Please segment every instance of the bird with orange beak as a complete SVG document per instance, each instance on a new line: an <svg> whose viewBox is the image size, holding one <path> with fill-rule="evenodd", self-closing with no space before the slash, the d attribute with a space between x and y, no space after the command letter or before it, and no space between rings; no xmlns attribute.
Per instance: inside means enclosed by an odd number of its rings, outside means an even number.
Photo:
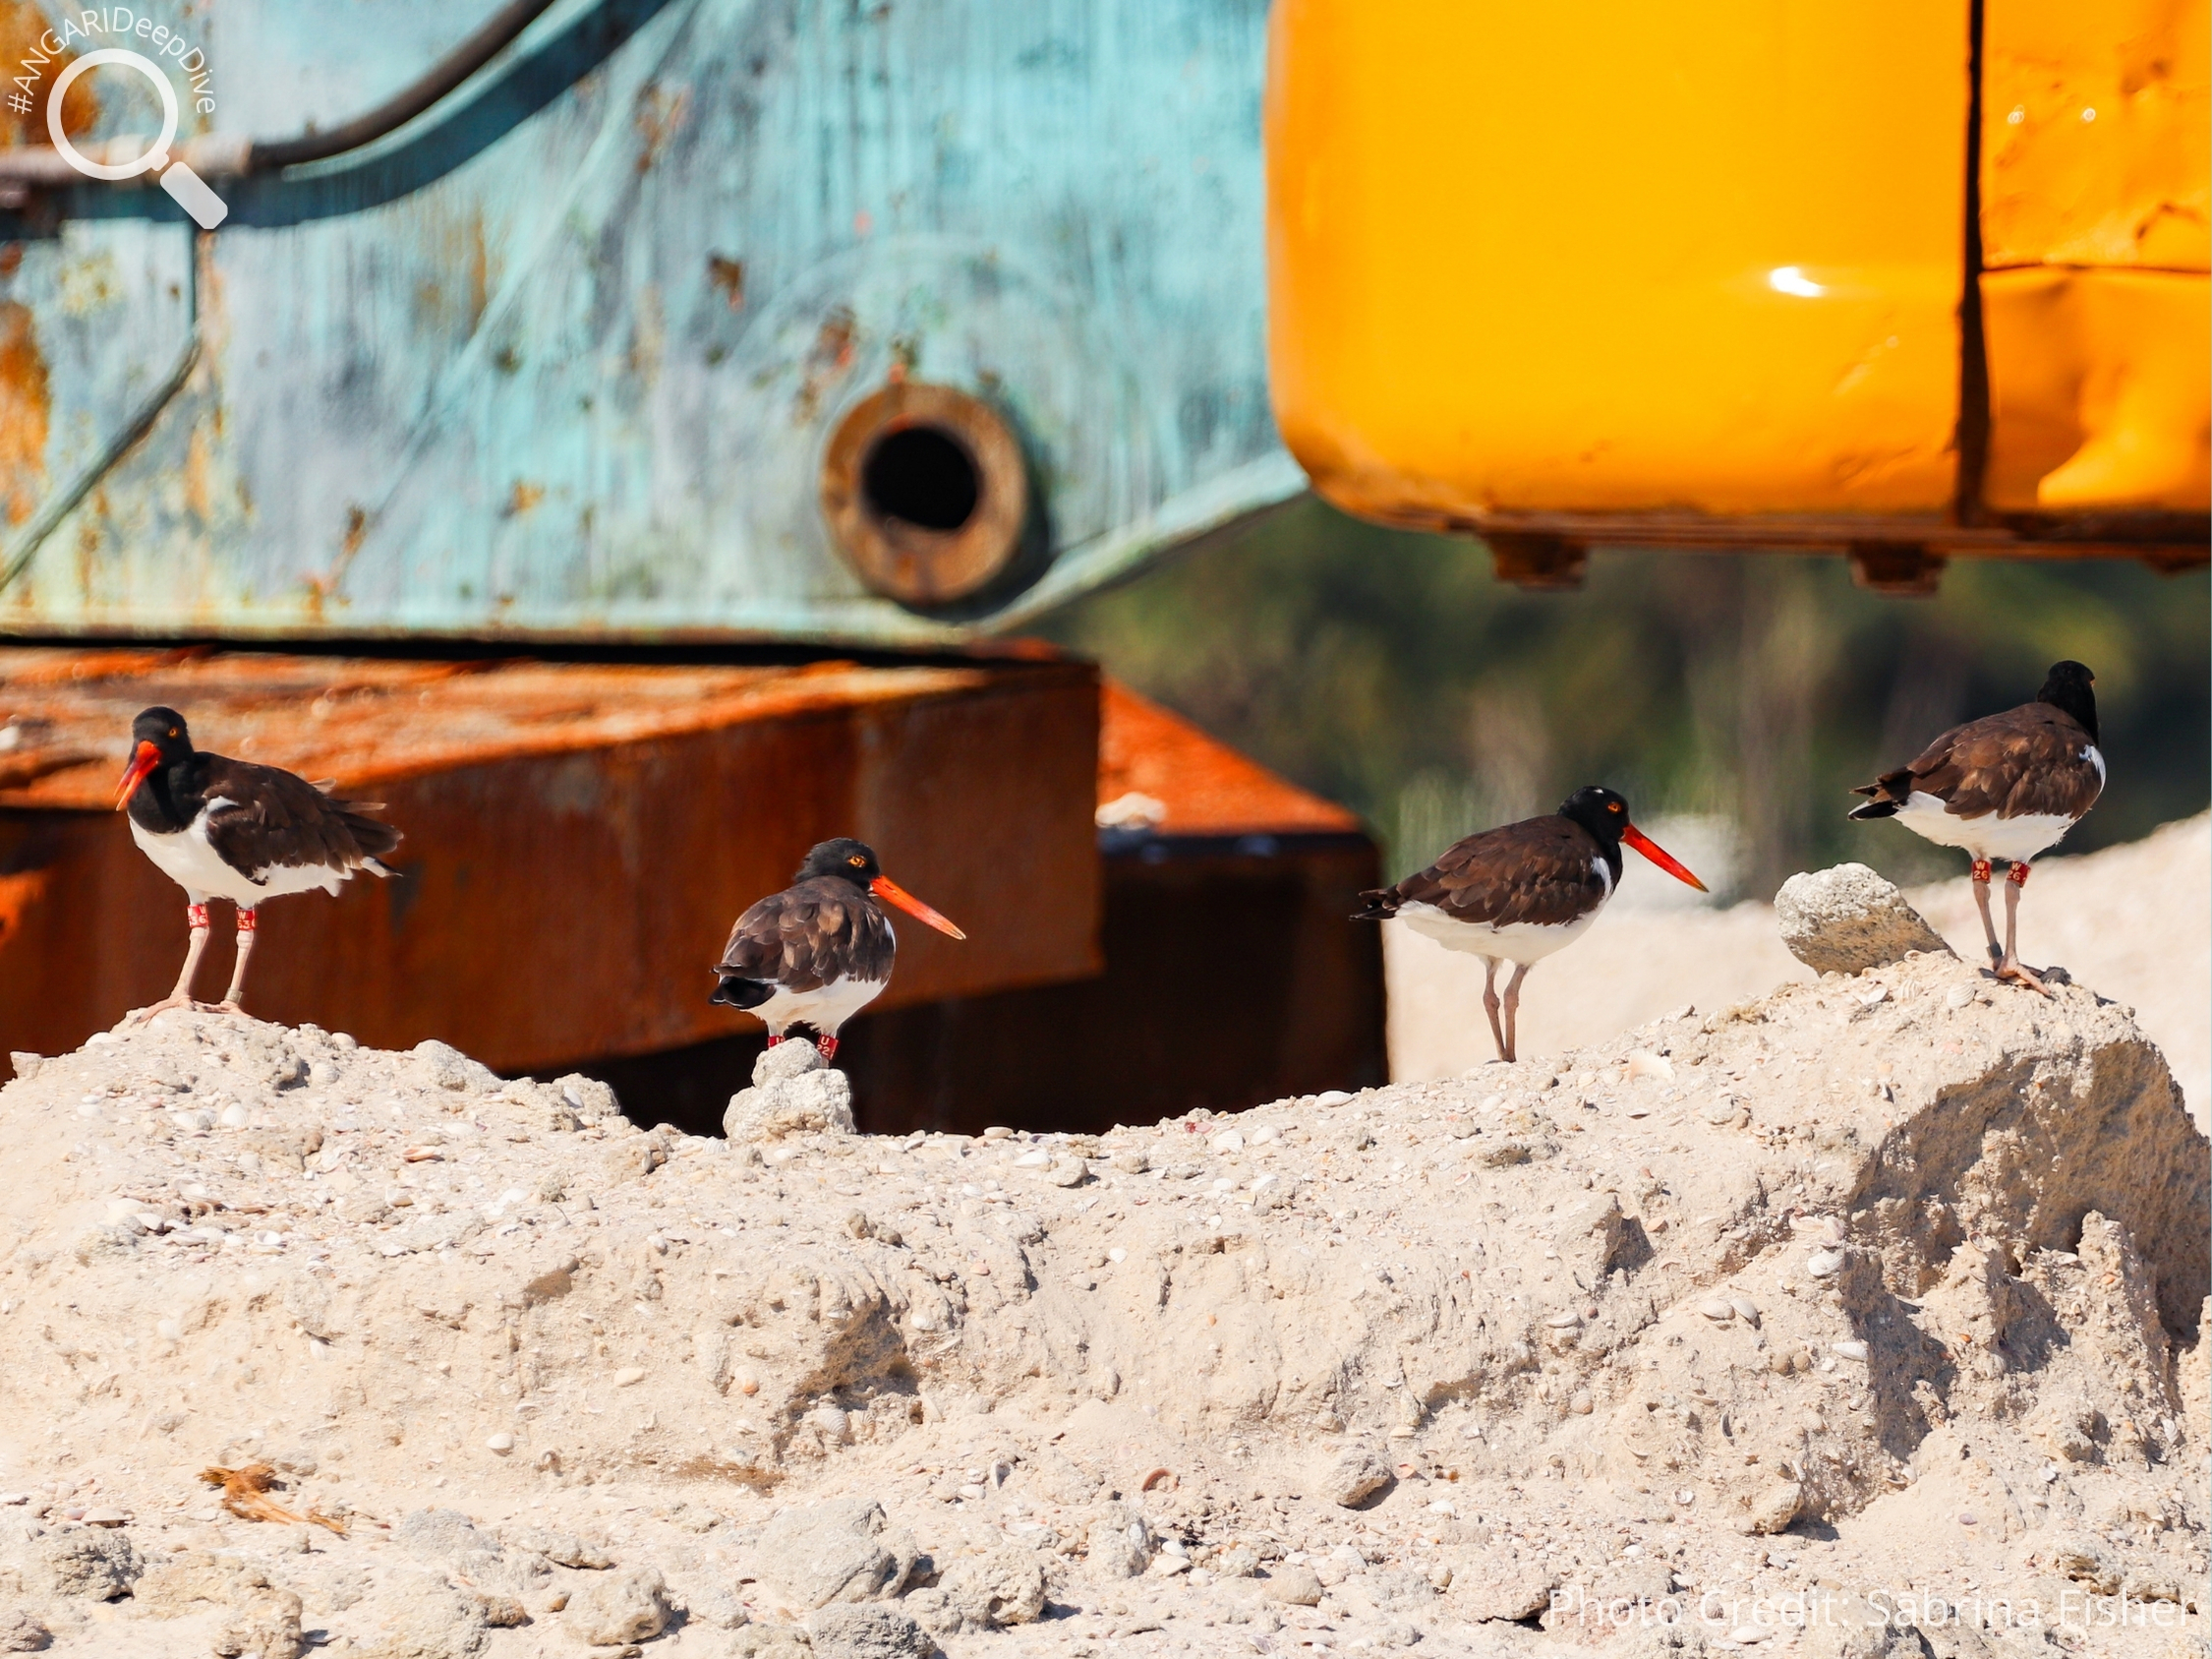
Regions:
<svg viewBox="0 0 2212 1659"><path fill-rule="evenodd" d="M400 831L365 814L378 804L335 800L291 772L197 750L181 714L165 706L145 709L134 721L132 755L119 784L115 808L128 811L132 837L154 864L187 891L189 940L187 958L171 995L137 1014L142 1019L176 1006L238 1013L248 964L258 932L258 907L269 898L317 889L333 893L359 869L384 877L393 873L378 860L398 846ZM209 933L207 903L211 897L229 900L237 912L235 968L224 1001L212 1008L193 1001L191 987Z"/></svg>
<svg viewBox="0 0 2212 1659"><path fill-rule="evenodd" d="M1532 965L1576 940L1589 926L1619 886L1624 843L1664 871L1702 892L1705 884L1633 825L1625 799L1609 789L1593 786L1577 790L1554 812L1463 838L1425 869L1388 888L1361 894L1366 904L1353 919L1398 919L1449 948L1481 956L1486 963L1484 1004L1500 1060L1513 1061L1520 986ZM1494 983L1500 960L1516 965L1501 999Z"/></svg>
<svg viewBox="0 0 2212 1659"><path fill-rule="evenodd" d="M883 875L874 851L856 839L841 838L818 844L808 853L789 887L755 903L737 919L715 973L719 982L708 1000L751 1013L768 1025L770 1045L780 1042L790 1026L803 1025L816 1032L816 1046L825 1060L835 1057L840 1027L880 994L891 977L898 942L882 904L889 903L955 940L966 938L960 927Z"/></svg>

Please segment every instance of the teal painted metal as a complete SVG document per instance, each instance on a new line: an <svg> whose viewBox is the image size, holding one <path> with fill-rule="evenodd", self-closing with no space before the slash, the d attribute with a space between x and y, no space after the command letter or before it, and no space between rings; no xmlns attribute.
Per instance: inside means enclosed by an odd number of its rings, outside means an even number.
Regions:
<svg viewBox="0 0 2212 1659"><path fill-rule="evenodd" d="M1006 628L1135 565L1155 551L1304 489L1274 434L1264 389L1260 150L1263 0L564 0L458 96L370 151L273 178L216 179L232 217L201 237L158 190L87 186L65 196L58 218L25 211L0 297L27 324L36 386L0 365L0 478L21 568L0 592L0 627L36 632L734 634L902 643ZM1022 436L1043 502L1052 560L1033 586L984 613L923 617L864 593L828 538L817 498L828 433L898 365L992 401ZM267 138L347 117L408 82L487 14L493 0L186 0L139 7L204 45L218 105L204 130ZM125 77L99 71L100 133L148 130ZM151 426L110 466L105 454L150 407Z"/></svg>

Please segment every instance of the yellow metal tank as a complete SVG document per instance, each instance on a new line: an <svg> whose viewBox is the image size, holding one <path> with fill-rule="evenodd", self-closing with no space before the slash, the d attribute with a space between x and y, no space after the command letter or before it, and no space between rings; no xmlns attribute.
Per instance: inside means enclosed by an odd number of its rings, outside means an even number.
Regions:
<svg viewBox="0 0 2212 1659"><path fill-rule="evenodd" d="M1507 574L1537 583L1573 581L1590 542L1845 548L1874 586L1928 587L1948 554L2132 554L2177 565L2204 561L2208 509L2206 0L2125 0L2106 8L2024 0L1875 0L1847 8L1789 0L1723 0L1691 13L1609 1L1564 10L1479 0L1276 0L1266 112L1272 396L1283 437L1324 497L1368 519L1484 534Z"/></svg>

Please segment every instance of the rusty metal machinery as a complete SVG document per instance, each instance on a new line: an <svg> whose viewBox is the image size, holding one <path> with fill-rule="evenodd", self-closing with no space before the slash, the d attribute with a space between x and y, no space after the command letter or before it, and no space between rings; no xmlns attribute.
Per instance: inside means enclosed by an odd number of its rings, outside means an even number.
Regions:
<svg viewBox="0 0 2212 1659"><path fill-rule="evenodd" d="M1305 480L1275 438L1265 391L1258 92L1265 17L1246 0L1096 0L1058 9L1006 0L926 0L873 7L737 0L380 0L372 28L346 0L147 0L132 9L198 54L208 109L189 97L178 152L221 199L228 216L204 234L146 177L107 184L76 176L48 143L48 92L74 60L112 43L82 8L0 3L0 75L31 107L0 115L0 629L37 635L702 637L925 644L1006 629L1193 535L1302 492ZM74 83L56 118L86 155L139 154L157 110L137 78L108 65Z"/></svg>
<svg viewBox="0 0 2212 1659"><path fill-rule="evenodd" d="M1948 556L2136 556L2170 568L2204 563L2209 522L2206 0L2069 6L2051 0L1883 0L1851 7L1745 0L1690 13L1626 4L1535 9L1488 0L1284 0L1273 9L1267 122L1273 398L1284 437L1324 497L1382 522L1484 535L1506 576L1534 585L1572 585L1591 543L1847 550L1863 582L1925 591Z"/></svg>
<svg viewBox="0 0 2212 1659"><path fill-rule="evenodd" d="M391 881L356 877L334 900L310 894L272 904L264 915L252 1002L262 1017L348 1031L365 1042L403 1046L437 1036L508 1072L689 1045L754 1024L708 1004L712 967L729 923L752 900L782 887L810 844L853 833L969 931L965 945L908 929L885 1007L1096 976L1099 915L1092 775L1098 717L1097 677L1086 665L1053 661L878 668L830 661L789 668L650 667L476 660L436 662L252 653L0 648L0 1049L63 1052L164 991L182 956L183 895L141 855L110 805L133 714L152 702L187 708L204 747L334 780L345 794L380 800L405 835Z"/></svg>
<svg viewBox="0 0 2212 1659"><path fill-rule="evenodd" d="M1108 972L1097 978L906 1005L857 1022L838 1057L854 1081L856 1114L871 1133L932 1128L974 1133L987 1126L1092 1132L1203 1108L1229 1112L1273 1099L1377 1085L1387 1079L1380 940L1375 930L1345 925L1358 894L1380 883L1379 851L1353 814L1295 787L1109 680L1103 687L1096 792L1102 830L1100 941ZM658 1112L695 1132L712 1132L731 1092L746 1081L763 1039L751 1032L674 1052L593 1067L627 1098L655 1100Z"/></svg>

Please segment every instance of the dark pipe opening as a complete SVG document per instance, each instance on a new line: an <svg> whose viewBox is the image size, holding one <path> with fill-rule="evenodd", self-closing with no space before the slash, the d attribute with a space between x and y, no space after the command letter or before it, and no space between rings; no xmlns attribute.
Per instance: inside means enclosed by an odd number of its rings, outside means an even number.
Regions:
<svg viewBox="0 0 2212 1659"><path fill-rule="evenodd" d="M981 479L978 467L965 446L942 428L912 425L884 435L871 445L861 468L861 486L868 504L880 517L900 519L925 529L947 532L960 530L972 516L980 499Z"/></svg>

